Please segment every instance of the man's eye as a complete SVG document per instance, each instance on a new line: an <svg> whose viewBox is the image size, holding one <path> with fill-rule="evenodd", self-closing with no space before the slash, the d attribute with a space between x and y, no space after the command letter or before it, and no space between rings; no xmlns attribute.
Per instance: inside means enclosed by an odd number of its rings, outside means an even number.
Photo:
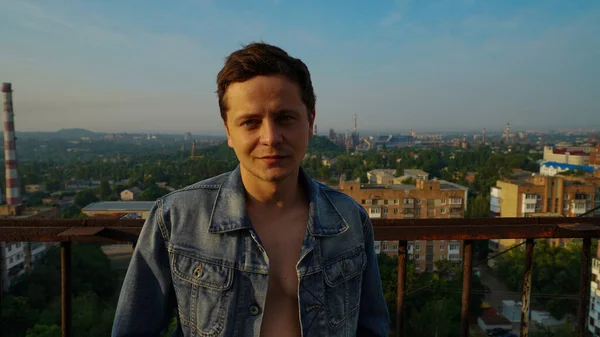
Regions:
<svg viewBox="0 0 600 337"><path fill-rule="evenodd" d="M241 124L244 126L254 126L256 124L254 120L248 120L246 121L245 121Z"/></svg>

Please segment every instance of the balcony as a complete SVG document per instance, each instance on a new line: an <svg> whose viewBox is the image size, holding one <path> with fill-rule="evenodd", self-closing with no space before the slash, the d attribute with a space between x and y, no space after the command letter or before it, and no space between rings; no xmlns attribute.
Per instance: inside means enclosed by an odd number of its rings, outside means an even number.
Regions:
<svg viewBox="0 0 600 337"><path fill-rule="evenodd" d="M462 198L450 198L450 207L458 207L462 206Z"/></svg>
<svg viewBox="0 0 600 337"><path fill-rule="evenodd" d="M578 199L576 200L572 200L571 205L571 209L573 214L578 215L584 214L588 211L586 203L586 200L582 199Z"/></svg>
<svg viewBox="0 0 600 337"><path fill-rule="evenodd" d="M529 324L532 268L534 239L559 238L582 238L580 291L577 322L578 336L584 336L587 330L591 283L590 273L592 265L591 252L591 239L600 237L600 230L598 218L588 217L523 217L517 218L443 219L374 219L375 240L386 241L398 241L398 295L396 303L395 336L404 337L404 313L411 308L405 306L408 248L408 241L425 240L463 240L463 274L460 337L469 337L469 308L471 292L471 277L473 273L473 247L475 240L498 239L526 239L525 266L523 280L521 324L521 336L527 335ZM62 220L34 220L0 219L0 242L60 242L61 256L62 336L72 336L71 265L71 242L91 242L120 243L135 242L145 220L116 220L94 219Z"/></svg>

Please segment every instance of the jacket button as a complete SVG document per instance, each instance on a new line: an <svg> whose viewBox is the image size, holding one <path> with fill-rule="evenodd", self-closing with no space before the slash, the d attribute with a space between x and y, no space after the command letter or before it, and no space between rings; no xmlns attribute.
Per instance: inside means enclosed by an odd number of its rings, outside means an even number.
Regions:
<svg viewBox="0 0 600 337"><path fill-rule="evenodd" d="M259 310L258 306L254 305L249 308L249 310L251 315L254 316L258 315L259 311Z"/></svg>

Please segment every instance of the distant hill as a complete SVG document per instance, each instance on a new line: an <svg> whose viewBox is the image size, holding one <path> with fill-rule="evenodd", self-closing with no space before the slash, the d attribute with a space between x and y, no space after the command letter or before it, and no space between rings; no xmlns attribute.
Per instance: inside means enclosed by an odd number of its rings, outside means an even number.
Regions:
<svg viewBox="0 0 600 337"><path fill-rule="evenodd" d="M96 136L99 134L86 129L80 128L72 128L70 129L61 129L55 132L59 135L59 136L67 138L71 138L90 137Z"/></svg>

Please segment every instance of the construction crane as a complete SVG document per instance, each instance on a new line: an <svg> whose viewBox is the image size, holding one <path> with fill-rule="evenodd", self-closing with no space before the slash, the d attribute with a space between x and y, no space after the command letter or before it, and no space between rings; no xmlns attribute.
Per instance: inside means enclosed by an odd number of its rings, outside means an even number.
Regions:
<svg viewBox="0 0 600 337"><path fill-rule="evenodd" d="M193 140L192 143L191 154L189 158L192 160L199 159L201 159L205 157L203 156L196 156L195 153L196 140Z"/></svg>

